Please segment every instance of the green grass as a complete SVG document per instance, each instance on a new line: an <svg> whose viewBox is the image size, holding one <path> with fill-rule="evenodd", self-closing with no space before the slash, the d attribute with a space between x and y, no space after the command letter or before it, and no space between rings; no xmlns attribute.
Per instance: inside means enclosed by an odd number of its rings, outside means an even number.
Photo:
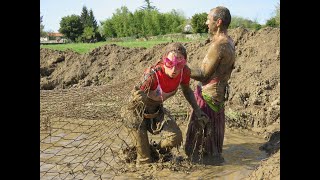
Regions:
<svg viewBox="0 0 320 180"><path fill-rule="evenodd" d="M81 54L83 54L89 52L98 47L108 44L114 44L125 47L144 47L149 48L154 46L155 45L163 43L172 42L169 40L150 40L148 41L136 41L116 42L107 42L87 43L78 43L62 44L42 45L41 44L40 48L46 48L63 51L70 49ZM179 42L192 42L192 40L184 39L180 39L182 40L176 40Z"/></svg>
<svg viewBox="0 0 320 180"><path fill-rule="evenodd" d="M82 54L85 53L89 52L94 49L96 48L104 45L108 43L105 42L99 42L95 43L79 43L61 44L55 44L41 45L40 48L46 48L56 50L64 51L68 49L70 49L74 51Z"/></svg>

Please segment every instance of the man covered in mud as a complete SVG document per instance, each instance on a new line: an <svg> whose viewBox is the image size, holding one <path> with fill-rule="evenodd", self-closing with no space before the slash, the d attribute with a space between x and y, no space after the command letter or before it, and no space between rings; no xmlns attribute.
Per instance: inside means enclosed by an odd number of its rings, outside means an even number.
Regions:
<svg viewBox="0 0 320 180"><path fill-rule="evenodd" d="M205 160L209 163L219 164L224 162L222 151L224 138L225 124L224 102L228 97L228 81L234 68L235 58L235 47L232 39L228 35L227 30L231 21L231 16L229 10L225 7L219 6L210 10L206 22L211 41L207 52L199 68L191 68L191 78L199 82L194 93L196 100L202 111L206 113L209 118L208 122L203 130L199 132L197 126L195 112L192 112L188 126L186 138L185 149L187 155L197 161Z"/></svg>
<svg viewBox="0 0 320 180"><path fill-rule="evenodd" d="M130 131L131 136L137 152L136 164L143 164L152 162L151 152L147 132L148 131L153 134L158 134L161 132L162 136L161 141L155 146L159 153L167 153L174 147L180 146L182 142L182 132L170 114L163 106L163 102L175 94L180 86L185 97L192 107L197 118L197 122L204 124L207 119L205 113L201 111L195 100L194 94L189 85L190 79L190 68L186 65L187 61L187 53L185 47L180 43L172 43L166 46L164 54L155 66L153 66L145 71L140 84L134 88L131 101L127 109L131 110L127 118L127 126Z"/></svg>

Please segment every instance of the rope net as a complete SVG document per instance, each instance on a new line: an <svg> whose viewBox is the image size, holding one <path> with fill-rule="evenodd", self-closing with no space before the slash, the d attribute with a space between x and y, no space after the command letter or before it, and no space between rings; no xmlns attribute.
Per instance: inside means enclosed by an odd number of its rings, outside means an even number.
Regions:
<svg viewBox="0 0 320 180"><path fill-rule="evenodd" d="M136 172L128 162L128 154L124 154L133 144L126 128L124 125L126 119L122 118L120 110L128 101L130 93L135 85L139 82L139 76L122 83L99 86L66 89L46 90L40 90L40 179L111 179L125 172ZM183 96L180 88L176 95L166 101L164 105L167 109L172 110L171 115L176 119L179 126L187 123L189 107ZM171 162L165 166L174 166L177 170L177 163ZM158 139L150 134L148 139ZM190 167L180 166L178 167L190 169ZM178 156L182 152L178 151Z"/></svg>

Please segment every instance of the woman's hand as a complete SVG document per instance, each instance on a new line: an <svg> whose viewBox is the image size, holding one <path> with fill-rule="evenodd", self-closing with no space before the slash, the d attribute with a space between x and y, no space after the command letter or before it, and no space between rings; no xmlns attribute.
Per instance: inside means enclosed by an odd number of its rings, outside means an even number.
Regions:
<svg viewBox="0 0 320 180"><path fill-rule="evenodd" d="M209 117L201 110L199 110L201 109L197 110L196 114L197 118L197 122L200 127L200 128L204 129L206 125L209 121Z"/></svg>

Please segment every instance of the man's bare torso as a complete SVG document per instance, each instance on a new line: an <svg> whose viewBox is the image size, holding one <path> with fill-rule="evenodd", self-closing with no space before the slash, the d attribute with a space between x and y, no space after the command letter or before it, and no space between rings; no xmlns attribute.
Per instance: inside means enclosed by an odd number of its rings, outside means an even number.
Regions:
<svg viewBox="0 0 320 180"><path fill-rule="evenodd" d="M231 75L232 69L234 68L235 56L235 47L233 42L231 38L226 36L219 36L218 38L214 39L211 43L207 53L202 63L202 68L208 77L205 81L202 81L203 86L202 88L202 92L212 96L214 100L220 102L224 101L225 88L229 79ZM217 81L210 81L214 79Z"/></svg>

